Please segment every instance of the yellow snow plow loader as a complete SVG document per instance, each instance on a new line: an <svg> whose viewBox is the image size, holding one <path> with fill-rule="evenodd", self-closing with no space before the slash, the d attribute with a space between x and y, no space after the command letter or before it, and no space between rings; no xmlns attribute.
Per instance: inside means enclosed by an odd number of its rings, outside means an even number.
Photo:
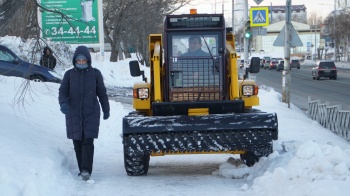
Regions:
<svg viewBox="0 0 350 196"><path fill-rule="evenodd" d="M133 106L135 110L123 118L123 132L124 162L127 175L133 176L146 175L149 168L150 156L158 156L180 154L206 154L223 153L240 154L241 159L249 166L253 165L262 157L272 153L273 145L272 141L278 139L278 122L276 113L266 113L253 108L259 105L258 88L254 80L247 79L248 73L258 73L260 69L260 59L256 57L251 58L250 67L246 69L244 76L240 78L237 62L240 58L236 53L233 34L226 31L224 18L223 14L185 14L181 15L166 15L163 34L153 34L149 35L150 71L150 77L149 82L137 61L131 61L129 65L132 76L142 76L144 82L136 83L133 88Z"/></svg>

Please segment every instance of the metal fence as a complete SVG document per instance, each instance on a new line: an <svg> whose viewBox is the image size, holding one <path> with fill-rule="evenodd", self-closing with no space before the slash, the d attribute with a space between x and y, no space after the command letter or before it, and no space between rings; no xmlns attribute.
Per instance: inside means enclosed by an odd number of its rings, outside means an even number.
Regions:
<svg viewBox="0 0 350 196"><path fill-rule="evenodd" d="M328 129L347 140L350 141L350 111L341 110L341 106L339 105L334 106L330 106L329 102L321 103L321 101L320 100L316 100L312 101L310 96L309 98L308 96L308 113L312 119L317 121L324 127Z"/></svg>

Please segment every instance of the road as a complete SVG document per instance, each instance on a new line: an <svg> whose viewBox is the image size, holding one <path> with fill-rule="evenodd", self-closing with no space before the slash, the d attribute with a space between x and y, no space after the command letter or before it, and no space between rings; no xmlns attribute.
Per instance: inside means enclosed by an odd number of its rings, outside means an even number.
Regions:
<svg viewBox="0 0 350 196"><path fill-rule="evenodd" d="M107 89L107 93L109 97L109 99L113 100L117 102L119 102L123 104L131 105L132 103L132 93L133 91L131 87L130 88L124 87L112 87L114 88L109 88Z"/></svg>
<svg viewBox="0 0 350 196"><path fill-rule="evenodd" d="M327 78L322 78L319 80L313 80L311 73L311 67L301 67L301 69L292 69L291 74L291 87L290 92L291 98L291 102L298 107L303 110L308 110L308 96L311 96L312 100L320 99L323 103L327 101L332 105L336 105L340 104L344 110L350 110L350 69L338 69L338 76L337 80L330 80ZM282 73L275 70L266 70L262 69L256 76L256 81L259 86L263 85L274 88L278 92L282 94Z"/></svg>

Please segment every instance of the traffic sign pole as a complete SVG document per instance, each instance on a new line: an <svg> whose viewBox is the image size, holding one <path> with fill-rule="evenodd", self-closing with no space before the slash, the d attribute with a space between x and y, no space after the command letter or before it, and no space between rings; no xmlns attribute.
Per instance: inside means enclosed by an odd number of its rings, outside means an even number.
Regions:
<svg viewBox="0 0 350 196"><path fill-rule="evenodd" d="M245 75L247 73L246 70L248 67L248 60L249 62L248 55L248 45L249 39L244 38L244 77L249 77ZM244 0L244 21L248 21L248 0Z"/></svg>
<svg viewBox="0 0 350 196"><path fill-rule="evenodd" d="M291 40L290 36L291 22L291 0L286 0L286 15L285 13L286 18L285 23L286 21L285 28L285 35L284 44L285 42L284 51L285 55L284 60L284 69L282 77L282 102L283 102L288 104L288 108L290 108L290 85L291 81L290 62L290 56Z"/></svg>

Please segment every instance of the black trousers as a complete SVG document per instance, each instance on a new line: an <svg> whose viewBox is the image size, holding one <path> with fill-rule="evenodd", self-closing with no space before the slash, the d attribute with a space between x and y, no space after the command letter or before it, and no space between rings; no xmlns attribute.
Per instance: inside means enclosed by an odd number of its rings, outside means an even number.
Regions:
<svg viewBox="0 0 350 196"><path fill-rule="evenodd" d="M80 173L84 170L88 172L91 176L93 165L93 161L94 149L93 138L84 138L81 140L73 140L74 148L76 155L76 157Z"/></svg>

